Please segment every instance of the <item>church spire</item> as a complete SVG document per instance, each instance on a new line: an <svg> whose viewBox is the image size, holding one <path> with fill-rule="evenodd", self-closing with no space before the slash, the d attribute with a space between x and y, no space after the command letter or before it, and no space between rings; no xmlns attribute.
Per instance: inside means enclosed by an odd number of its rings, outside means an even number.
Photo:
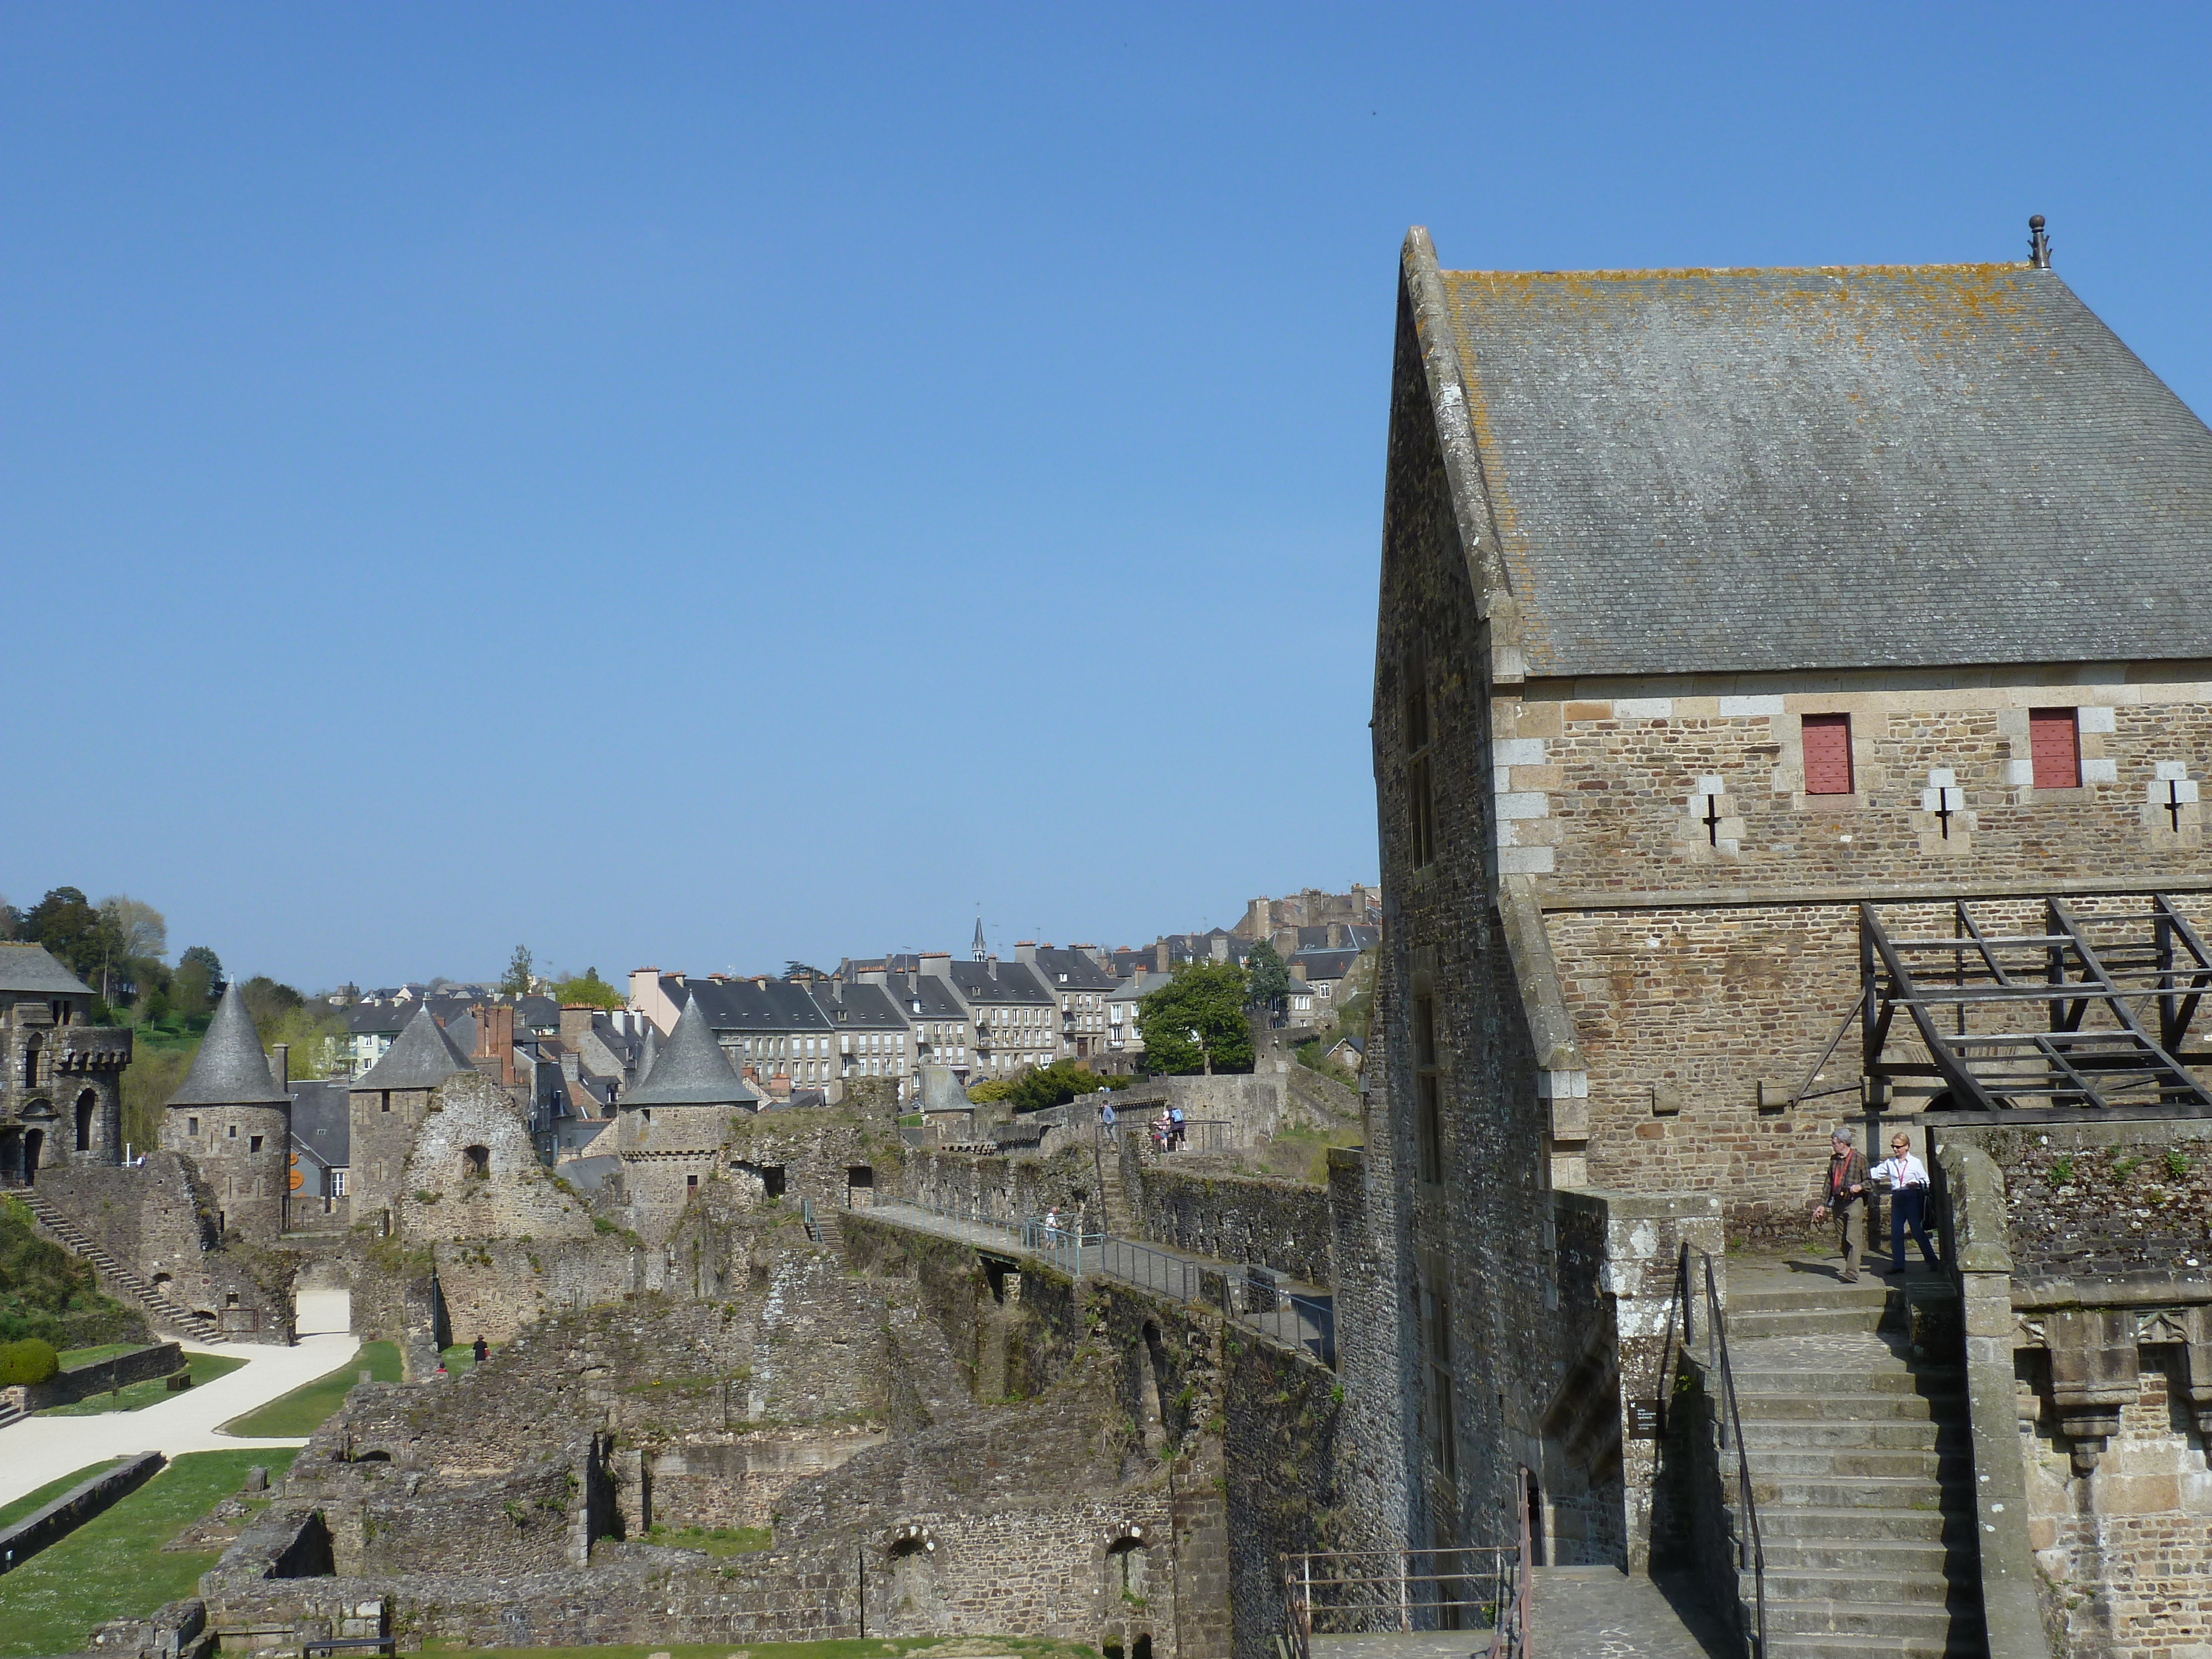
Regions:
<svg viewBox="0 0 2212 1659"><path fill-rule="evenodd" d="M987 961L988 954L983 928L979 914L976 924L971 950L972 959L977 962Z"/></svg>

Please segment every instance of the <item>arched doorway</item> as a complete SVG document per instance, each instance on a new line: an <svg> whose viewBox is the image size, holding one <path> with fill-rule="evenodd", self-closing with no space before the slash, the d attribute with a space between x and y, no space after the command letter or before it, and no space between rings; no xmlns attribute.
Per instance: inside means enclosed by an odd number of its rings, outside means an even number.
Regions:
<svg viewBox="0 0 2212 1659"><path fill-rule="evenodd" d="M88 1089L81 1092L76 1103L76 1151L81 1153L93 1152L93 1135L98 1104L97 1095Z"/></svg>
<svg viewBox="0 0 2212 1659"><path fill-rule="evenodd" d="M23 1184L27 1186L34 1183L36 1172L40 1163L46 1132L43 1128L32 1128L26 1132L23 1143L23 1161L21 1173Z"/></svg>

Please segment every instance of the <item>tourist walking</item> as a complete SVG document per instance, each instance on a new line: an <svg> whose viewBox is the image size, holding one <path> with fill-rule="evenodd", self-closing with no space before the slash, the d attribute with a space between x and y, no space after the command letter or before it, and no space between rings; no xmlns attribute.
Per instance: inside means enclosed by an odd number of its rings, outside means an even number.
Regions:
<svg viewBox="0 0 2212 1659"><path fill-rule="evenodd" d="M1169 1113L1170 1147L1174 1150L1180 1150L1183 1143L1185 1121L1183 1111L1179 1105L1170 1105Z"/></svg>
<svg viewBox="0 0 2212 1659"><path fill-rule="evenodd" d="M1839 1223L1839 1241L1844 1258L1843 1282L1857 1281L1861 1237L1867 1225L1869 1170L1863 1156L1854 1147L1846 1131L1839 1127L1832 1133L1832 1156L1825 1177L1823 1199L1812 1213L1816 1223L1834 1215Z"/></svg>
<svg viewBox="0 0 2212 1659"><path fill-rule="evenodd" d="M1900 1278L1905 1272L1905 1242L1907 1227L1931 1270L1941 1266L1923 1226L1925 1203L1930 1182L1925 1165L1911 1153L1909 1135L1899 1130L1890 1139L1891 1157L1870 1171L1874 1179L1891 1188L1891 1272Z"/></svg>

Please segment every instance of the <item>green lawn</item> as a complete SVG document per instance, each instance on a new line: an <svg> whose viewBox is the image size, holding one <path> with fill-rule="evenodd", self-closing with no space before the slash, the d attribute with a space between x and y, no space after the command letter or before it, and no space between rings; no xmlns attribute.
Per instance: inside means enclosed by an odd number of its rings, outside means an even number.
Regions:
<svg viewBox="0 0 2212 1659"><path fill-rule="evenodd" d="M62 1352L58 1357L59 1365L65 1370L92 1364L149 1346L145 1343L123 1342Z"/></svg>
<svg viewBox="0 0 2212 1659"><path fill-rule="evenodd" d="M0 1659L81 1651L93 1626L112 1617L143 1617L167 1601L193 1593L197 1579L218 1559L216 1552L161 1553L161 1545L242 1485L249 1466L267 1465L274 1479L289 1464L290 1452L264 1450L187 1454L179 1457L152 1480L101 1515L0 1578Z"/></svg>
<svg viewBox="0 0 2212 1659"><path fill-rule="evenodd" d="M39 1416L77 1416L139 1410L173 1397L164 1378L155 1378L126 1386L118 1391L94 1395L67 1405L52 1407L38 1413ZM234 1370L247 1362L241 1358L195 1352L186 1355L192 1385L198 1387Z"/></svg>
<svg viewBox="0 0 2212 1659"><path fill-rule="evenodd" d="M673 1529L658 1524L649 1529L646 1541L654 1545L693 1551L717 1558L765 1551L772 1547L773 1540L770 1528L747 1527L704 1528L694 1526Z"/></svg>
<svg viewBox="0 0 2212 1659"><path fill-rule="evenodd" d="M78 1484L123 1461L119 1458L112 1458L86 1467L40 1487L21 1498L0 1506L0 1528L22 1519Z"/></svg>
<svg viewBox="0 0 2212 1659"><path fill-rule="evenodd" d="M474 1368L473 1343L447 1347L441 1351L441 1358L450 1373L457 1374Z"/></svg>
<svg viewBox="0 0 2212 1659"><path fill-rule="evenodd" d="M648 1654L665 1652L673 1659L729 1659L729 1655L744 1655L746 1659L886 1659L946 1645L948 1638L932 1636L880 1640L856 1639L796 1643L631 1645L509 1649L462 1649L457 1644L425 1643L423 1652L467 1651L472 1659L646 1659ZM953 1638L963 1650L1019 1656L1023 1659L1097 1659L1097 1650L1079 1644L1018 1638L965 1637Z"/></svg>
<svg viewBox="0 0 2212 1659"><path fill-rule="evenodd" d="M402 1380L402 1362L398 1345L389 1341L373 1341L364 1345L343 1366L220 1427L222 1432L246 1437L287 1438L310 1436L337 1407L357 1382L359 1370L368 1368L375 1382L396 1382Z"/></svg>

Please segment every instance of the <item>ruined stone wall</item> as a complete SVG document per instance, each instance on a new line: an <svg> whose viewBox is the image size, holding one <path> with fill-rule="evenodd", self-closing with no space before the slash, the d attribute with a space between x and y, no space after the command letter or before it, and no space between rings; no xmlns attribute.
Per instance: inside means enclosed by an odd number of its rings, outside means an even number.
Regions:
<svg viewBox="0 0 2212 1659"><path fill-rule="evenodd" d="M289 1342L293 1332L293 1258L288 1252L217 1231L217 1205L190 1158L173 1152L159 1152L136 1167L87 1165L42 1172L38 1191L69 1214L95 1242L149 1282L165 1289L183 1305L216 1319L239 1340Z"/></svg>
<svg viewBox="0 0 2212 1659"><path fill-rule="evenodd" d="M428 1090L378 1091L354 1090L349 1095L349 1138L348 1184L351 1212L356 1220L380 1226L380 1216L406 1188L404 1170L431 1098Z"/></svg>
<svg viewBox="0 0 2212 1659"><path fill-rule="evenodd" d="M412 1244L528 1237L535 1241L585 1240L594 1236L586 1205L557 1188L536 1156L521 1111L504 1089L479 1073L458 1073L431 1093L410 1146L393 1203L398 1234Z"/></svg>
<svg viewBox="0 0 2212 1659"><path fill-rule="evenodd" d="M1055 1206L1071 1224L1078 1215L1091 1219L1100 1215L1101 1156L1087 1136L1042 1157L1030 1152L1003 1155L972 1154L925 1148L908 1148L902 1171L903 1196L958 1213L1010 1218L1042 1217Z"/></svg>
<svg viewBox="0 0 2212 1659"><path fill-rule="evenodd" d="M1332 1237L1328 1189L1284 1179L1192 1173L1172 1164L1146 1159L1136 1137L1121 1137L1121 1179L1139 1237L1226 1261L1261 1265L1308 1283L1328 1285L1335 1279L1330 1256Z"/></svg>
<svg viewBox="0 0 2212 1659"><path fill-rule="evenodd" d="M2212 1119L2050 1124L2024 1114L1988 1127L1963 1131L1988 1152L2003 1176L2007 1206L2006 1231L2015 1279L2172 1274L2185 1279L2212 1279Z"/></svg>

